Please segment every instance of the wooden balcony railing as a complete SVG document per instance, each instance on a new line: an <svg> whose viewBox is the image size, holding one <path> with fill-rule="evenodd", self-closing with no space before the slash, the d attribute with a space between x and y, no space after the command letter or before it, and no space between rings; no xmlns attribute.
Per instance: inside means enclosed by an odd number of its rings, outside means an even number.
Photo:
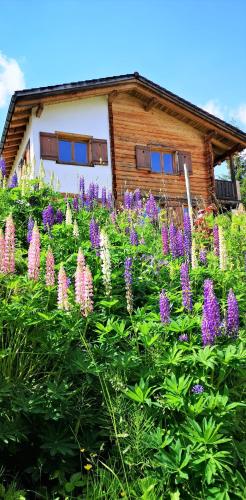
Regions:
<svg viewBox="0 0 246 500"><path fill-rule="evenodd" d="M215 180L215 186L216 196L218 200L224 200L237 201L237 194L236 190L235 185L232 181L224 180Z"/></svg>

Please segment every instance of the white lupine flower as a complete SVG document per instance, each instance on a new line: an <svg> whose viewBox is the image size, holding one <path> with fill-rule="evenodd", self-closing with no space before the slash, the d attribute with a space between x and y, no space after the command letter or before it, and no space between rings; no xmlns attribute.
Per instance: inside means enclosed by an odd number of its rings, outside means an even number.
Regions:
<svg viewBox="0 0 246 500"><path fill-rule="evenodd" d="M68 225L72 225L72 214L71 209L69 203L67 203L66 212L65 221L67 226Z"/></svg>
<svg viewBox="0 0 246 500"><path fill-rule="evenodd" d="M109 247L109 242L107 234L102 230L100 233L100 255L102 263L102 267L103 281L105 288L106 295L110 295L111 291L111 263Z"/></svg>
<svg viewBox="0 0 246 500"><path fill-rule="evenodd" d="M220 261L220 269L222 270L226 270L227 266L227 253L225 239L223 230L220 226L219 229L219 233L220 251L219 259Z"/></svg>
<svg viewBox="0 0 246 500"><path fill-rule="evenodd" d="M74 220L73 229L73 236L76 238L80 237L79 236L79 229L78 224L76 219Z"/></svg>
<svg viewBox="0 0 246 500"><path fill-rule="evenodd" d="M191 256L191 260L192 268L194 269L198 267L198 263L196 253L196 243L194 238L192 241Z"/></svg>

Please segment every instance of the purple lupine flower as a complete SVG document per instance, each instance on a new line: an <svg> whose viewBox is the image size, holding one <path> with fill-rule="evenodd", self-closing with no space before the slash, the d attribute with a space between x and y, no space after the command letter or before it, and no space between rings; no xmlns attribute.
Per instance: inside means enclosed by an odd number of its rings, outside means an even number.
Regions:
<svg viewBox="0 0 246 500"><path fill-rule="evenodd" d="M96 184L94 184L94 197L96 201L98 201L99 195L99 186L96 182Z"/></svg>
<svg viewBox="0 0 246 500"><path fill-rule="evenodd" d="M42 214L42 218L45 230L48 229L49 229L54 225L55 217L54 212L54 208L50 204L43 210Z"/></svg>
<svg viewBox="0 0 246 500"><path fill-rule="evenodd" d="M195 394L200 394L204 392L204 388L203 386L199 384L195 384L192 388L192 392Z"/></svg>
<svg viewBox="0 0 246 500"><path fill-rule="evenodd" d="M57 224L61 224L63 221L64 217L63 212L59 209L58 209L55 216L55 221Z"/></svg>
<svg viewBox="0 0 246 500"><path fill-rule="evenodd" d="M100 246L100 234L99 227L94 218L92 218L90 224L90 239L92 248L98 249Z"/></svg>
<svg viewBox="0 0 246 500"><path fill-rule="evenodd" d="M18 186L18 180L17 173L15 172L12 177L11 180L9 187L12 188L14 188Z"/></svg>
<svg viewBox="0 0 246 500"><path fill-rule="evenodd" d="M236 298L232 289L230 289L228 294L227 301L227 307L228 305L227 312L226 325L227 333L232 336L236 336L238 332L239 326L239 312L238 303Z"/></svg>
<svg viewBox="0 0 246 500"><path fill-rule="evenodd" d="M186 257L188 262L190 262L191 258L192 237L191 232L191 224L189 215L186 211L184 214L183 222L184 232L184 248Z"/></svg>
<svg viewBox="0 0 246 500"><path fill-rule="evenodd" d="M199 259L202 264L206 265L207 263L207 250L203 248L202 248L199 253Z"/></svg>
<svg viewBox="0 0 246 500"><path fill-rule="evenodd" d="M182 230L178 229L176 235L176 242L177 256L179 257L184 255L184 239L183 235Z"/></svg>
<svg viewBox="0 0 246 500"><path fill-rule="evenodd" d="M127 190L126 192L125 190L124 197L124 208L126 209L130 209L132 208L133 198L133 194Z"/></svg>
<svg viewBox="0 0 246 500"><path fill-rule="evenodd" d="M188 335L186 334L181 334L179 337L179 341L184 342L188 342Z"/></svg>
<svg viewBox="0 0 246 500"><path fill-rule="evenodd" d="M127 257L125 260L125 268L124 275L125 283L128 284L132 284L132 259L131 257Z"/></svg>
<svg viewBox="0 0 246 500"><path fill-rule="evenodd" d="M102 207L106 207L107 201L107 197L106 188L104 187L102 188L101 197L101 201Z"/></svg>
<svg viewBox="0 0 246 500"><path fill-rule="evenodd" d="M168 230L167 226L163 225L161 229L162 245L163 254L166 255L169 253L169 247L168 234Z"/></svg>
<svg viewBox="0 0 246 500"><path fill-rule="evenodd" d="M171 222L169 230L170 248L172 256L173 260L174 259L179 256L178 255L177 242L176 236L177 230L173 222Z"/></svg>
<svg viewBox="0 0 246 500"><path fill-rule="evenodd" d="M192 296L190 283L189 276L189 270L188 263L182 263L181 265L180 272L180 276L182 291L182 298L183 306L189 311L193 310L192 309Z"/></svg>
<svg viewBox="0 0 246 500"><path fill-rule="evenodd" d="M146 206L145 207L147 216L154 222L158 220L158 208L154 197L152 193L151 192L146 202Z"/></svg>
<svg viewBox="0 0 246 500"><path fill-rule="evenodd" d="M79 186L80 194L79 198L80 196L80 204L82 208L84 206L85 194L85 183L84 178L82 175L80 178Z"/></svg>
<svg viewBox="0 0 246 500"><path fill-rule="evenodd" d="M27 229L28 227L27 234L27 242L30 244L32 237L32 232L34 225L34 221L30 215L28 222L28 224Z"/></svg>
<svg viewBox="0 0 246 500"><path fill-rule="evenodd" d="M219 237L219 230L218 225L214 225L213 230L213 234L214 250L214 254L215 256L219 256L220 252Z"/></svg>
<svg viewBox="0 0 246 500"><path fill-rule="evenodd" d="M4 158L0 159L0 168L2 175L2 177L6 177L6 163L4 159L2 159Z"/></svg>
<svg viewBox="0 0 246 500"><path fill-rule="evenodd" d="M134 228L133 227L130 231L130 241L131 245L136 246L138 246L138 235Z"/></svg>
<svg viewBox="0 0 246 500"><path fill-rule="evenodd" d="M87 205L89 209L92 209L95 203L96 199L96 187L94 183L90 183L89 186L87 194L87 199L88 203Z"/></svg>
<svg viewBox="0 0 246 500"><path fill-rule="evenodd" d="M201 329L202 333L202 342L204 346L210 345L214 342L215 338L220 332L220 327L221 323L220 318L220 311L218 302L214 292L212 280L206 279L204 282L204 301L202 323Z"/></svg>
<svg viewBox="0 0 246 500"><path fill-rule="evenodd" d="M73 199L73 207L74 211L78 211L79 209L78 197L76 195Z"/></svg>
<svg viewBox="0 0 246 500"><path fill-rule="evenodd" d="M85 185L84 178L82 175L80 178L79 184L79 188L80 192L84 194L85 192Z"/></svg>
<svg viewBox="0 0 246 500"><path fill-rule="evenodd" d="M107 208L110 210L112 210L113 206L113 197L111 192L108 192L107 203Z"/></svg>
<svg viewBox="0 0 246 500"><path fill-rule="evenodd" d="M140 189L136 189L134 192L134 203L135 209L140 210L142 209L142 204L141 193Z"/></svg>
<svg viewBox="0 0 246 500"><path fill-rule="evenodd" d="M170 321L170 305L169 300L164 290L162 290L161 294L160 292L159 306L160 310L160 314L161 322L164 324L168 324Z"/></svg>

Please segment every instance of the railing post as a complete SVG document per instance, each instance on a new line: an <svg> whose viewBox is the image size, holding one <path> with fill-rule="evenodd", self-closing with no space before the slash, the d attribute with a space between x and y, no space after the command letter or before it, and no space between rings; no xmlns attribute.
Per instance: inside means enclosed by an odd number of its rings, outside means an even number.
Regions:
<svg viewBox="0 0 246 500"><path fill-rule="evenodd" d="M236 180L234 164L234 158L232 153L230 156L229 164L230 168L231 179L233 187L233 194L235 199L237 199L237 193Z"/></svg>

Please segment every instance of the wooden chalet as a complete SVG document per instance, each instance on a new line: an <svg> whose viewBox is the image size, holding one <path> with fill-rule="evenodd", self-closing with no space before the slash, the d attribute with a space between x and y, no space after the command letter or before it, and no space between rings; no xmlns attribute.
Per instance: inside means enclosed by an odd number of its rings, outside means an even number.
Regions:
<svg viewBox="0 0 246 500"><path fill-rule="evenodd" d="M15 92L11 100L0 144L0 153L6 161L8 174L12 175L15 170L20 177L23 161L35 158L36 165L43 159L46 169L55 172L62 180L61 192L78 192L78 177L84 175L88 183L97 180L102 187L105 180L108 188L112 190L116 199L120 200L125 189L134 190L139 187L142 192L151 192L171 206L186 206L187 202L184 173L184 161L188 167L192 200L193 205L206 205L215 201L232 208L239 202L239 193L234 173L233 155L246 148L246 133L183 99L137 73L19 91ZM214 167L228 158L230 162L231 181L214 180Z"/></svg>

